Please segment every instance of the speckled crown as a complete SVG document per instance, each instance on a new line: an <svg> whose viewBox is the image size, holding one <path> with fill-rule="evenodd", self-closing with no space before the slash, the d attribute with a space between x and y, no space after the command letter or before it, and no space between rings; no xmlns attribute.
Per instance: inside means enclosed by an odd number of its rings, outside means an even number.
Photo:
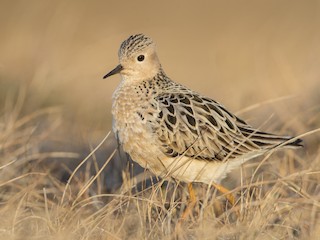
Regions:
<svg viewBox="0 0 320 240"><path fill-rule="evenodd" d="M154 44L153 40L149 37L143 34L135 34L137 35L132 35L124 41L121 45L118 53L119 57L119 58L128 57L137 52L142 50L151 45Z"/></svg>

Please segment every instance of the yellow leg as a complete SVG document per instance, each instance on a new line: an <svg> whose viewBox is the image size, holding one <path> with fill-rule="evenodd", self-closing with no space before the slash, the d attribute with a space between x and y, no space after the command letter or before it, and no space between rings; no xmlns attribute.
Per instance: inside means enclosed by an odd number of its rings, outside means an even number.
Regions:
<svg viewBox="0 0 320 240"><path fill-rule="evenodd" d="M189 216L193 209L196 203L196 197L195 192L193 188L192 183L188 183L189 201L187 206L185 210L182 215L181 220L184 220ZM232 193L229 192L231 191L221 185L213 183L212 185L220 192L223 194L225 194L226 198L230 203L230 204L234 206L236 201L235 202L235 198Z"/></svg>
<svg viewBox="0 0 320 240"><path fill-rule="evenodd" d="M195 191L193 189L192 183L188 183L188 189L190 198L190 202L195 203L196 202L196 198Z"/></svg>
<svg viewBox="0 0 320 240"><path fill-rule="evenodd" d="M226 196L226 199L232 204L230 205L235 205L235 198L232 193L229 192L231 191L221 185L213 183L212 185L219 191L223 194L227 195Z"/></svg>
<svg viewBox="0 0 320 240"><path fill-rule="evenodd" d="M196 203L196 197L195 193L193 189L192 183L188 183L189 200L189 202L186 209L185 210L182 215L181 219L183 220L187 218L190 214Z"/></svg>

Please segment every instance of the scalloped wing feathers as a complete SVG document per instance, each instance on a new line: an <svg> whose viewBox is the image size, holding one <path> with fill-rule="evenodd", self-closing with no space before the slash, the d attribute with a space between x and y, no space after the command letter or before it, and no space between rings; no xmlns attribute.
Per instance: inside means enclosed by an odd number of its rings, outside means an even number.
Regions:
<svg viewBox="0 0 320 240"><path fill-rule="evenodd" d="M222 105L215 101L186 89L181 90L181 87L179 92L168 92L160 94L156 97L160 111L157 120L157 124L154 125L155 131L159 138L163 151L169 156L175 157L179 155L183 155L197 159L212 160L223 160L236 158L251 152L257 152L259 156L267 150L276 146L292 138L289 137L281 137L256 130L245 122L229 112Z"/></svg>

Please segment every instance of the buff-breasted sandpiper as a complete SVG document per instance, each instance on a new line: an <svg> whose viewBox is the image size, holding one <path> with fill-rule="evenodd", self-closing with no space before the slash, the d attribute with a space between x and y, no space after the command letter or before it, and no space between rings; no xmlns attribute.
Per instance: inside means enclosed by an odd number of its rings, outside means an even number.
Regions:
<svg viewBox="0 0 320 240"><path fill-rule="evenodd" d="M113 117L113 130L120 143L133 160L156 175L163 178L170 177L189 183L189 190L192 190L191 182L201 182L215 185L221 192L227 192L222 186L218 185L228 172L255 157L263 154L273 149L283 147L301 147L301 139L267 133L254 128L241 119L230 112L220 103L208 97L202 95L180 84L173 81L167 76L162 68L155 49L155 44L151 38L142 34L131 36L122 43L118 52L120 65L104 76L106 78L118 73L121 75L121 81L113 95L112 113Z"/></svg>

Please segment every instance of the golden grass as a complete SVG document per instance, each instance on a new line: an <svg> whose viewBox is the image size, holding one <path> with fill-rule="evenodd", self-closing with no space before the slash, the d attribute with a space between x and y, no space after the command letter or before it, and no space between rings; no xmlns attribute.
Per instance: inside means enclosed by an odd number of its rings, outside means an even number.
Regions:
<svg viewBox="0 0 320 240"><path fill-rule="evenodd" d="M195 184L198 197L198 202L190 217L184 221L179 220L188 201L188 196L185 185L181 183L152 179L146 171L131 178L130 169L122 169L122 186L112 192L106 191L103 178L103 171L110 163L117 149L114 149L102 165L98 166L96 152L110 136L106 136L70 174L68 182L63 182L54 173L54 163L46 163L48 159L80 158L78 154L65 151L41 151L42 144L54 133L61 122L61 110L54 108L42 109L21 117L25 95L22 91L12 108L2 111L0 126L0 147L1 151L0 160L0 216L0 239L166 239L316 239L320 232L319 216L320 212L320 176L318 142L309 142L304 150L288 150L266 156L258 161L251 161L224 183L233 186L232 192L237 195L237 205L231 206L212 188L202 184ZM304 140L316 135L319 129L303 134ZM81 168L81 166L94 165L94 172L88 167ZM152 184L146 182L147 180L156 181ZM65 171L70 171L66 166Z"/></svg>
<svg viewBox="0 0 320 240"><path fill-rule="evenodd" d="M0 53L0 239L192 239L319 239L320 166L319 135L320 118L319 93L320 38L319 1L272 0L268 1L204 1L202 5L195 1L136 1L129 3L95 0L87 1L65 0L47 1L4 1L0 10ZM179 225L179 219L188 201L186 186L182 183L157 181L146 172L137 171L123 154L119 154L112 136L104 138L111 127L110 100L118 80L101 81L102 76L117 64L117 48L128 35L141 32L150 35L157 43L159 56L165 70L172 79L219 101L232 111L242 109L237 113L254 126L262 126L263 130L291 135L303 134L305 148L296 150L283 150L250 162L230 174L223 184L236 195L237 205L231 206L213 188L200 184L195 185L198 201L191 217Z"/></svg>

